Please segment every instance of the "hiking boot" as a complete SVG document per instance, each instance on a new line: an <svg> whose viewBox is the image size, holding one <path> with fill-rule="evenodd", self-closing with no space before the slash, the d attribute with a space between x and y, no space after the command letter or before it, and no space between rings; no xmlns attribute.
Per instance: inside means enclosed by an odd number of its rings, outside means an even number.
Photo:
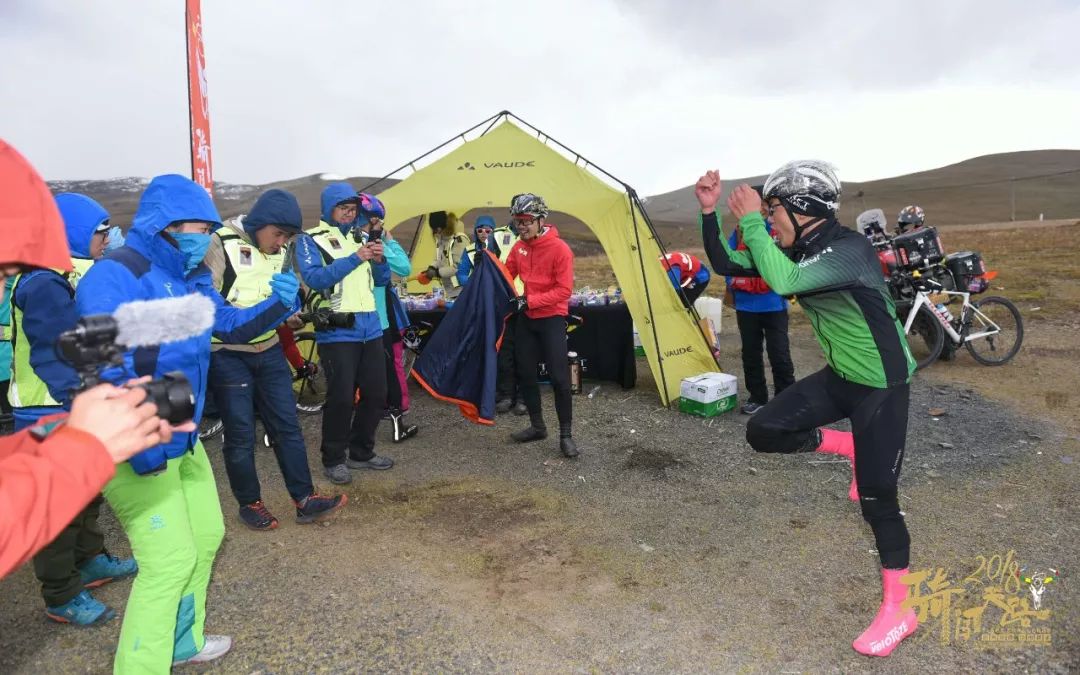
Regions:
<svg viewBox="0 0 1080 675"><path fill-rule="evenodd" d="M518 402L513 406L512 410L514 415L523 416L528 414L528 409L526 405L522 402Z"/></svg>
<svg viewBox="0 0 1080 675"><path fill-rule="evenodd" d="M498 414L504 414L510 411L513 406L513 401L507 397L506 399L502 399L497 402L495 408L495 412Z"/></svg>
<svg viewBox="0 0 1080 675"><path fill-rule="evenodd" d="M512 440L518 443L524 443L542 440L547 438L547 432L546 428L540 427L530 426L520 431L511 434Z"/></svg>
<svg viewBox="0 0 1080 675"><path fill-rule="evenodd" d="M332 483L342 485L352 483L352 475L345 463L328 467L323 467L324 474Z"/></svg>
<svg viewBox="0 0 1080 675"><path fill-rule="evenodd" d="M395 410L389 415L392 423L393 437L392 439L394 443L398 443L408 439L416 435L418 431L418 425L409 424L404 421L401 413Z"/></svg>
<svg viewBox="0 0 1080 675"><path fill-rule="evenodd" d="M325 496L314 493L296 503L296 522L304 524L317 522L327 518L333 514L347 503L347 495Z"/></svg>
<svg viewBox="0 0 1080 675"><path fill-rule="evenodd" d="M740 413L747 415L752 415L764 407L764 405L751 401L747 401L740 409Z"/></svg>
<svg viewBox="0 0 1080 675"><path fill-rule="evenodd" d="M278 520L272 515L261 500L247 505L239 507L239 515L244 524L251 529L260 531L276 529L279 524Z"/></svg>
<svg viewBox="0 0 1080 675"><path fill-rule="evenodd" d="M100 624L115 618L116 612L96 599L85 589L65 604L55 607L46 607L46 616L53 621L60 623L66 623L83 627Z"/></svg>
<svg viewBox="0 0 1080 675"><path fill-rule="evenodd" d="M205 635L204 647L192 657L173 661L173 666L194 663L206 663L217 659L228 653L231 649L233 643L232 638L227 636Z"/></svg>
<svg viewBox="0 0 1080 675"><path fill-rule="evenodd" d="M346 465L349 469L364 470L362 469L373 470L388 470L394 466L394 461L387 457L375 455L366 460L356 460L349 457L346 461Z"/></svg>
<svg viewBox="0 0 1080 675"><path fill-rule="evenodd" d="M82 582L85 588L89 589L98 587L108 583L135 575L139 569L134 558L121 559L102 552L78 566Z"/></svg>
<svg viewBox="0 0 1080 675"><path fill-rule="evenodd" d="M564 436L560 438L559 444L560 450L565 457L570 458L574 458L579 456L580 452L571 436Z"/></svg>

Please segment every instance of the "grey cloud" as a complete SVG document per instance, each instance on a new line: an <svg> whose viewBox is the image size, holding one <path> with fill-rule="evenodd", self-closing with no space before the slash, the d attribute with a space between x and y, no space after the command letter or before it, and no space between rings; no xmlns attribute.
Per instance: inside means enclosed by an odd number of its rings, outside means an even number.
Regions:
<svg viewBox="0 0 1080 675"><path fill-rule="evenodd" d="M873 2L850 0L743 2L714 2L710 0L620 0L620 5L635 13L652 28L658 39L676 46L697 63L708 63L724 77L745 82L759 80L788 91L824 92L840 90L891 89L958 81L963 84L1080 83L1080 60L1059 58L1080 28L1080 5L1060 0L949 0L892 0Z"/></svg>

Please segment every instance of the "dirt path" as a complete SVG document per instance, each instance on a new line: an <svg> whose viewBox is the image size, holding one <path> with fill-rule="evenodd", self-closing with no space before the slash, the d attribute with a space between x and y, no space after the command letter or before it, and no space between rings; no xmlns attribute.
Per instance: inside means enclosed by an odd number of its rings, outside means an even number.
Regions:
<svg viewBox="0 0 1080 675"><path fill-rule="evenodd" d="M926 626L887 660L869 661L849 646L877 609L878 570L872 535L846 496L850 471L845 464L821 463L818 456L775 457L751 453L742 437L745 419L733 413L705 422L661 409L646 373L632 392L605 384L594 399L576 399L577 434L586 454L577 462L560 459L550 444L512 447L504 440L519 418L490 430L470 426L448 407L420 398L413 416L422 434L403 446L381 446L399 462L392 472L357 477L347 511L327 526L295 526L272 455L259 451L265 498L284 523L276 533L252 533L240 527L220 462L220 442L211 442L228 529L210 593L209 631L235 635L238 646L215 670L228 673L391 672L1068 672L1080 668L1080 586L1072 572L1080 558L1080 527L1075 500L1080 448L1076 430L1025 417L969 388L966 354L914 384L909 441L900 494L913 536L913 568L948 568L954 586L977 567L976 557L1009 552L1028 565L1063 569L1043 599L1052 616L1032 625L1050 630L1052 645L985 650L951 637L946 645L939 622ZM108 672L120 622L83 632L45 622L30 571L24 568L0 584L0 673ZM821 366L821 354L803 326L796 326L794 340L800 376ZM1033 367L1021 358L1015 367L979 371L989 395ZM99 591L100 598L121 609L130 586L122 583ZM954 609L978 605L983 587L974 584L953 599ZM724 343L724 362L739 370L732 319ZM110 545L122 552L127 546L109 515ZM318 431L310 418L306 437L314 445ZM1035 338L1032 349L1054 349Z"/></svg>

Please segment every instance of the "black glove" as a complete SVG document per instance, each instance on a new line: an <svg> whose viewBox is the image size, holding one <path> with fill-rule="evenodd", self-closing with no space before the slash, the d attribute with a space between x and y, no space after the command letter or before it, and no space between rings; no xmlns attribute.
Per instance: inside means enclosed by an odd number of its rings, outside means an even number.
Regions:
<svg viewBox="0 0 1080 675"><path fill-rule="evenodd" d="M516 313L523 313L528 309L527 300L525 296L519 296L511 300L513 311Z"/></svg>

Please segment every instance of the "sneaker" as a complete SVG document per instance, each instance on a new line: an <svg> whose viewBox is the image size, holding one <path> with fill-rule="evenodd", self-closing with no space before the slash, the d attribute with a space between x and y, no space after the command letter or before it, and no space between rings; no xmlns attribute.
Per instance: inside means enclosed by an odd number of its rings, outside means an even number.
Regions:
<svg viewBox="0 0 1080 675"><path fill-rule="evenodd" d="M278 520L271 514L263 502L261 500L250 504L239 507L239 515L244 524L251 529L259 531L276 529L279 524Z"/></svg>
<svg viewBox="0 0 1080 675"><path fill-rule="evenodd" d="M523 416L528 414L528 409L526 405L522 402L517 402L513 408L513 414L519 416Z"/></svg>
<svg viewBox="0 0 1080 675"><path fill-rule="evenodd" d="M89 592L84 590L65 604L55 607L46 607L46 615L50 620L60 623L65 623L83 627L100 624L115 618L116 614L114 610L95 599Z"/></svg>
<svg viewBox="0 0 1080 675"><path fill-rule="evenodd" d="M221 657L228 653L231 649L233 643L232 638L227 636L205 635L204 647L197 653L193 656L186 659L172 661L174 666L193 663L203 663L212 661Z"/></svg>
<svg viewBox="0 0 1080 675"><path fill-rule="evenodd" d="M121 559L102 552L78 566L82 582L85 588L89 589L98 587L108 583L135 575L139 569L134 558Z"/></svg>
<svg viewBox="0 0 1080 675"><path fill-rule="evenodd" d="M346 461L346 465L349 469L364 470L362 469L373 470L388 470L394 466L394 460L384 456L374 455L366 460L355 460L349 457Z"/></svg>
<svg viewBox="0 0 1080 675"><path fill-rule="evenodd" d="M348 468L345 464L339 464L329 467L323 467L324 474L332 483L342 485L352 483L352 475Z"/></svg>
<svg viewBox="0 0 1080 675"><path fill-rule="evenodd" d="M314 493L299 502L295 502L296 508L296 522L303 524L318 522L330 516L347 503L347 495L339 495L328 497Z"/></svg>
<svg viewBox="0 0 1080 675"><path fill-rule="evenodd" d="M502 399L497 402L495 408L495 412L498 414L504 414L510 411L513 406L513 400L506 398L508 399Z"/></svg>
<svg viewBox="0 0 1080 675"><path fill-rule="evenodd" d="M223 432L223 421L219 419L217 420L207 420L202 423L199 430L199 439L204 441L215 437Z"/></svg>
<svg viewBox="0 0 1080 675"><path fill-rule="evenodd" d="M764 407L764 405L752 401L748 401L740 408L741 414L752 415Z"/></svg>

